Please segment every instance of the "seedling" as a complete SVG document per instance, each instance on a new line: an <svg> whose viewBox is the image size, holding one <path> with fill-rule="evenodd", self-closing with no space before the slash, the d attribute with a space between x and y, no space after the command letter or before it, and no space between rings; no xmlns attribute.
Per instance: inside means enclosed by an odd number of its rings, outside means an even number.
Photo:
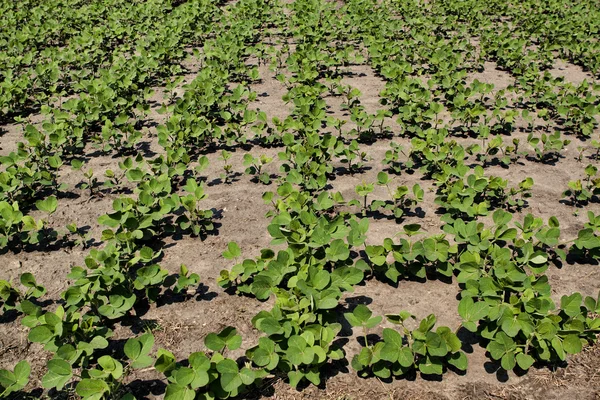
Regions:
<svg viewBox="0 0 600 400"><path fill-rule="evenodd" d="M522 154L519 150L520 140L515 137L512 141L512 146L508 145L503 149L503 155L500 161L506 166L507 166L518 161Z"/></svg>
<svg viewBox="0 0 600 400"><path fill-rule="evenodd" d="M13 371L4 369L0 369L0 398L8 397L12 393L18 392L28 384L31 368L28 362L23 360L16 364Z"/></svg>
<svg viewBox="0 0 600 400"><path fill-rule="evenodd" d="M577 147L578 155L576 159L578 162L582 162L584 152L588 149L584 146L579 146Z"/></svg>
<svg viewBox="0 0 600 400"><path fill-rule="evenodd" d="M372 317L372 312L367 306L360 304L350 313L346 313L343 315L353 328L362 328L363 339L364 341L364 346L361 350L360 354L355 356L353 360L353 366L355 366L360 359L372 359L374 347L369 345L368 336L368 330L380 324L382 320L381 316Z"/></svg>
<svg viewBox="0 0 600 400"><path fill-rule="evenodd" d="M75 242L74 241L75 246L82 246L83 250L87 248L91 238L91 233L85 233L83 229L79 228L74 222L70 224L66 225L67 230L69 234L76 237Z"/></svg>
<svg viewBox="0 0 600 400"><path fill-rule="evenodd" d="M0 280L0 312L3 313L10 310L16 310L23 313L26 313L34 307L32 301L42 296L46 293L46 289L37 283L34 276L30 273L25 273L21 274L19 279L22 286L23 286L27 289L23 292L18 289L8 281L4 280Z"/></svg>
<svg viewBox="0 0 600 400"><path fill-rule="evenodd" d="M190 273L186 265L181 264L180 269L178 276L177 282L173 288L173 293L181 293L186 294L191 287L196 286L200 283L200 276L196 273Z"/></svg>
<svg viewBox="0 0 600 400"><path fill-rule="evenodd" d="M212 210L203 210L198 207L198 203L207 198L207 196L204 192L204 186L197 184L196 180L190 178L186 182L184 188L187 194L179 199L186 213L178 218L177 218L176 222L183 230L190 229L195 236L203 236L214 229L214 226L212 222L213 212ZM175 200L175 204L177 204L178 200Z"/></svg>
<svg viewBox="0 0 600 400"><path fill-rule="evenodd" d="M270 184L271 179L268 173L261 171L264 166L272 161L272 158L262 155L259 157L254 157L250 154L244 154L243 165L247 167L245 171L246 174L253 175L253 180L258 181L266 185Z"/></svg>
<svg viewBox="0 0 600 400"><path fill-rule="evenodd" d="M364 166L364 162L368 160L368 156L366 152L360 150L358 142L356 140L352 140L350 144L341 148L340 154L342 163L347 163L347 170L353 173L358 170L359 170Z"/></svg>
<svg viewBox="0 0 600 400"><path fill-rule="evenodd" d="M89 191L90 197L94 197L97 193L95 190L98 184L98 180L97 179L94 175L94 171L90 168L87 172L84 173L84 177L86 178L87 182L82 183L81 186L82 189L88 189Z"/></svg>
<svg viewBox="0 0 600 400"><path fill-rule="evenodd" d="M593 149L595 149L595 153L592 156L592 158L596 160L600 160L600 140L592 140L590 144Z"/></svg>
<svg viewBox="0 0 600 400"><path fill-rule="evenodd" d="M400 175L404 169L413 169L414 163L409 154L408 157L403 149L403 146L395 142L391 142L390 145L391 149L386 151L385 156L382 163L388 166L389 172ZM400 159L400 154L401 154L408 158L406 162L402 162Z"/></svg>
<svg viewBox="0 0 600 400"><path fill-rule="evenodd" d="M413 185L412 190L413 197L411 198L409 194L409 190L407 186L399 186L393 191L390 186L391 180L387 173L381 171L378 175L378 179L377 184L386 187L391 200L391 202L376 200L372 202L370 207L372 211L374 211L380 208L391 211L396 219L400 219L412 206L423 200L424 192L420 185L418 184Z"/></svg>
<svg viewBox="0 0 600 400"><path fill-rule="evenodd" d="M165 86L166 92L165 94L169 94L164 97L168 104L172 104L176 97L176 90L183 81L184 79L183 75L178 77L175 77L171 79L167 82Z"/></svg>
<svg viewBox="0 0 600 400"><path fill-rule="evenodd" d="M584 169L586 177L583 181L580 179L568 182L568 189L563 193L563 197L568 197L571 203L572 204L579 207L586 204L596 196L600 194L600 176L598 176L598 168L591 164Z"/></svg>
<svg viewBox="0 0 600 400"><path fill-rule="evenodd" d="M367 341L360 353L353 358L352 367L364 377L370 374L386 379L392 376L402 376L416 370L426 375L442 375L446 366L450 365L462 371L467 370L467 357L460 349L462 344L456 335L448 327L439 327L436 331L432 331L436 321L435 315L431 314L420 322L417 329L410 330L405 325L408 320L416 318L405 310L396 315L385 315L389 322L400 325L400 332L390 328L383 328L383 340L370 347ZM363 313L362 308L360 315L364 314L370 318L364 322L352 314L345 314L346 319L354 326L366 326L373 327L381 321L381 317L371 317L371 312L367 309Z"/></svg>
<svg viewBox="0 0 600 400"><path fill-rule="evenodd" d="M533 137L533 133L529 133L527 140L530 146L534 148L537 160L540 162L550 162L558 160L560 153L571 141L569 140L561 140L560 133L558 131L551 135L541 134L540 138Z"/></svg>
<svg viewBox="0 0 600 400"><path fill-rule="evenodd" d="M489 162L491 158L497 154L502 150L503 140L501 136L496 136L492 139L488 141L489 133L482 135L480 131L480 137L482 141L482 145L480 146L476 144L468 147L466 150L469 154L475 154L478 160L482 162L485 166Z"/></svg>
<svg viewBox="0 0 600 400"><path fill-rule="evenodd" d="M362 185L357 185L355 189L356 193L363 198L362 213L363 217L366 216L368 208L367 201L368 195L373 192L374 188L374 184L368 184L363 181ZM349 205L351 205L350 202Z"/></svg>
<svg viewBox="0 0 600 400"><path fill-rule="evenodd" d="M117 191L121 189L122 181L122 179L126 176L126 172L123 172L120 176L116 174L111 170L109 169L105 171L104 175L107 179L103 182L103 186L109 189L113 189L117 190Z"/></svg>
<svg viewBox="0 0 600 400"><path fill-rule="evenodd" d="M344 85L340 83L336 87L336 91L339 95L344 97L341 106L341 110L349 110L354 107L358 106L360 104L360 100L361 92L357 89L349 85Z"/></svg>
<svg viewBox="0 0 600 400"><path fill-rule="evenodd" d="M336 117L327 116L326 121L328 127L333 128L337 131L338 135L338 137L342 138L342 128L348 121L343 119L335 118Z"/></svg>
<svg viewBox="0 0 600 400"><path fill-rule="evenodd" d="M224 172L221 176L221 180L225 183L230 183L232 168L233 168L231 164L228 164L228 160L232 157L232 153L225 150L222 150L219 157L224 163L223 168Z"/></svg>

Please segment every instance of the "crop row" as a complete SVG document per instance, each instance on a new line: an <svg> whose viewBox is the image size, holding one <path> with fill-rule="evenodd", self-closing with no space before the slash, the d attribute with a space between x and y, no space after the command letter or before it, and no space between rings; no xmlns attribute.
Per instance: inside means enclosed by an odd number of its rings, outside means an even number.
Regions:
<svg viewBox="0 0 600 400"><path fill-rule="evenodd" d="M41 385L50 391L73 390L84 399L134 398L125 385L132 372L152 366L167 378L166 399L232 398L276 377L283 377L293 387L309 382L318 386L328 365L347 356L336 340L342 326L338 311L345 293L369 279L385 280L450 278L459 284L461 326L484 340L489 356L507 370L527 370L534 365L556 365L595 340L600 328L600 300L574 293L554 304L546 271L560 260L600 260L600 216L590 211L576 238L561 238L560 223L554 216L547 221L526 212L534 181L527 176L514 186L485 170L496 161L509 168L525 156L541 163L556 162L571 139L590 143L589 164L564 192L573 207L596 202L600 189L597 134L598 86L595 82L569 83L546 72L558 47L559 55L599 75L597 43L582 45L597 29L595 13L584 0L564 12L561 1L544 3L549 26L527 10L540 5L534 0L512 7L500 1L486 5L448 0L431 2L423 16L422 4L350 0L340 8L326 1L299 0L285 7L273 1L243 0L230 5L191 0L175 6L169 2L51 1L30 7L7 4L0 9L7 26L24 25L28 29L3 31L1 118L22 124L25 141L0 161L0 249L39 246L65 239L86 245L87 238L75 224L60 233L32 215L53 214L69 188L59 178L64 168L84 169L91 147L123 158L117 171L107 170L102 187L89 169L83 186L92 197L102 190L116 196L110 213L101 216L103 248L90 250L83 266L72 267L60 305L50 311L38 301L46 291L29 272L21 274L20 285L0 280L0 307L20 314L30 340L51 354ZM251 323L262 335L241 362L227 357L227 352L241 348L242 339L233 326L204 337L206 350L179 361L166 349L155 350L151 332L118 344L112 340L114 326L129 316L137 305L174 294L185 297L201 280L183 264L175 275L158 264L163 250L155 239L181 235L203 238L214 231L214 214L202 205L206 196L202 173L208 165L207 153L217 148L224 162L222 181L231 181L230 151L246 146L279 147L280 175L262 200L270 204L268 232L278 250L264 248L256 258L243 258L240 247L232 241L222 255L234 265L221 273L217 284L242 296L274 301L272 309L255 314ZM363 376L441 375L450 370L466 371L468 363L456 330L436 326L436 315L414 316L403 310L385 317L398 329L385 328L378 342L367 341L367 334L384 320L360 305L343 317L366 337L351 366ZM376 181L356 186L356 198L347 200L329 188L338 162L357 174L367 157L361 145L394 136L410 139L410 149L392 142ZM420 186L393 185L392 177L417 172L432 183L443 224L441 233L425 234L419 224L404 224L404 218L426 195ZM287 91L283 99L291 105L290 115L281 121L249 106L257 97L251 85L263 79L248 58L267 64ZM360 91L342 82L346 67L366 63L386 81L381 96L384 109L370 114L360 100ZM152 159L136 155L154 86L168 77L161 111L166 120L156 128L161 153ZM513 75L516 83L501 91L476 80L467 84L467 75L487 61L493 61ZM377 211L390 214L399 224L401 238L366 244L370 215ZM31 369L23 360L12 369L0 371L0 397L25 389ZM273 178L261 169L272 159L247 155L243 162L258 183L270 185ZM181 67L188 46L198 47L194 55L201 67L196 77L182 86ZM327 115L327 96L340 96L350 122ZM526 121L529 152L515 135L519 121ZM370 199L375 185L388 187L389 199ZM584 20L583 39L568 34ZM35 125L29 115L39 109L45 120ZM401 129L398 133L387 124L393 117Z"/></svg>

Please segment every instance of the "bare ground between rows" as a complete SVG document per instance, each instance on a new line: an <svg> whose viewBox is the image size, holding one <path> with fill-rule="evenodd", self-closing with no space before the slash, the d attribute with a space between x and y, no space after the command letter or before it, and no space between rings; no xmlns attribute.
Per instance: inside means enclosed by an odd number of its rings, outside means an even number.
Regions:
<svg viewBox="0 0 600 400"><path fill-rule="evenodd" d="M243 350L254 345L260 335L249 322L260 309L268 309L272 304L226 294L214 283L220 270L230 268L232 264L220 256L229 241L236 241L242 249L244 257L254 257L270 243L265 215L269 208L260 198L265 190L275 190L275 185L266 186L251 182L243 173L242 159L245 151L237 148L231 162L239 176L232 185L219 182L223 164L216 153L209 154L210 166L203 174L206 178L208 199L202 206L217 211L218 235L209 235L204 241L193 237L166 238L162 266L175 273L181 263L200 275L203 283L199 292L187 301L153 305L115 328L115 339L123 339L147 329L154 329L158 346L168 348L181 360L192 352L202 350L205 335L229 325L237 327L244 337L244 346L231 356L243 356ZM524 377L500 373L485 355L485 350L474 342L468 355L470 367L465 377L449 372L440 382L419 378L383 384L376 379L361 380L349 366L338 365L331 369L333 375L321 388L310 387L298 392L277 379L252 393L252 397L270 397L278 399L357 399L380 398L405 399L518 399L599 398L600 380L595 374L600 368L600 353L598 345L573 358L567 368L552 372L545 369L534 370ZM458 285L437 280L427 282L401 281L397 286L371 279L345 296L340 313L360 303L368 304L377 315L407 310L421 318L431 313L436 313L440 324L454 328L461 322L457 312ZM574 140L556 165L539 164L526 159L508 169L495 166L487 168L487 173L507 178L512 186L529 175L536 181L528 207L514 218L530 212L547 220L552 215L558 216L566 239L575 235L585 221L584 209L574 216L574 209L559 202L569 180L580 178L584 165L576 161L578 144ZM9 252L0 256L1 269L0 278L16 279L24 270L34 273L40 283L48 288L47 300L56 302L69 283L65 277L71 266L82 264L87 251L76 247L47 251ZM74 197L60 199L58 211L48 221L56 229L72 222L87 227L99 246L101 230L96 219L110 210L116 194L90 199L85 190L73 189ZM38 387L48 355L36 345L26 346L27 331L16 320L0 324L0 367L11 367L19 360L25 358L33 363L33 379L30 387ZM577 290L592 296L600 289L596 265L567 264L549 271L554 299ZM378 173L384 167L381 163L390 141L382 140L362 147L370 156L363 173L338 175L331 183L333 190L340 191L347 200L357 197L353 188L362 182L374 182ZM265 67L261 67L262 82L252 87L260 94L252 107L259 108L269 116L286 117L291 107L281 99L286 90ZM409 216L404 222L420 223L429 234L438 232L441 225L434 200L433 185L416 173L395 177L395 183L406 185L421 184L426 190L421 216ZM379 94L385 85L368 66L355 66L344 82L360 89L362 102L371 113L380 108ZM133 387L148 398L160 398L165 389L157 373L147 371L133 376ZM392 219L371 217L368 244L376 244L398 232L402 226ZM502 88L510 85L510 77L487 62L484 71L471 77ZM99 156L90 158L90 165L101 175L105 169L117 169L120 158ZM2 139L2 154L14 148L22 136L17 125L11 125ZM348 361L361 349L354 334L344 338ZM68 170L63 173L63 180L72 188L84 178L81 173ZM346 118L337 98L327 98L331 114L339 118ZM557 68L575 81L584 79L573 67L562 63ZM145 139L154 153L159 151L154 128L149 128ZM279 149L254 147L249 151L256 156L264 153L276 159ZM371 198L387 198L385 188L377 187ZM278 162L267 167L270 173L279 174ZM163 117L153 111L149 118L161 122ZM600 211L598 204L592 204L589 209ZM395 121L389 120L389 126L396 130ZM395 139L408 146L407 139Z"/></svg>

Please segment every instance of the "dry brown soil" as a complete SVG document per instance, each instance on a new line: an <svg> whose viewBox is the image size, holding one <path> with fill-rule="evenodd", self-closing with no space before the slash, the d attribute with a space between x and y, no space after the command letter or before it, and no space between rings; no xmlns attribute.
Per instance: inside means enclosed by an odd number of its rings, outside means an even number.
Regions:
<svg viewBox="0 0 600 400"><path fill-rule="evenodd" d="M167 241L161 265L175 273L182 263L201 276L203 288L190 301L153 305L147 310L141 310L131 322L115 327L115 338L125 338L147 329L153 329L158 346L171 350L178 359L185 359L191 352L203 350L204 336L228 325L235 326L244 337L244 346L229 356L242 356L245 349L255 345L260 333L252 327L250 320L260 309L269 309L272 303L227 294L214 283L221 269L231 268L232 263L220 256L229 241L237 241L246 257L254 257L270 243L265 214L269 209L260 198L264 191L275 189L275 182L268 186L251 182L250 177L243 174L242 158L246 151L238 148L230 160L239 176L233 184L222 184L219 179L223 164L216 153L208 154L210 166L205 172L208 198L203 207L218 211L218 233L203 240L188 237ZM439 382L420 378L382 382L375 379L360 379L348 365L337 365L324 385L297 391L280 381L269 382L251 397L281 399L600 399L600 346L594 346L570 360L567 367L553 371L533 368L526 376L502 373L485 355L485 349L464 335L470 366L464 377L449 371ZM545 165L524 158L509 169L490 167L486 172L508 179L512 186L529 175L535 180L533 195L525 211L547 219L554 214L560 221L564 240L574 237L586 221L585 209L574 215L575 208L559 202L568 182L580 177L589 160L577 161L577 147L585 144L574 138L556 165ZM375 314L391 313L407 310L421 318L435 312L440 324L456 327L461 323L457 311L458 284L435 280L426 282L402 281L395 287L385 282L370 280L345 297L340 310L357 303L368 304ZM0 278L16 280L21 272L31 271L48 290L45 300L56 302L69 283L65 277L72 266L81 265L88 250L75 248L13 252L0 255ZM49 218L49 224L59 230L72 221L87 228L99 247L101 231L96 219L110 210L116 195L90 198L87 191L75 188L83 179L82 172L64 168L61 179L70 186L73 197L60 199L57 212ZM27 330L18 320L0 322L0 367L12 367L19 360L25 358L33 363L31 388L39 388L48 354L37 345L27 345ZM597 265L566 264L549 270L555 300L574 291L594 296L600 288ZM347 200L357 197L353 188L362 181L373 182L384 167L381 162L391 140L381 140L371 145L362 145L370 157L365 173L339 175L332 182L333 189L342 193ZM251 107L262 109L271 117L285 117L291 108L281 100L286 91L266 67L260 67L262 83L252 86L259 95ZM379 107L379 94L385 83L366 66L352 67L344 81L362 91L361 101L371 113ZM439 232L441 224L436 209L431 183L417 174L395 177L395 183L409 185L419 182L426 189L422 217L408 217L405 222L419 222L428 233ZM140 398L161 398L165 388L158 373L145 371L133 377L133 387ZM371 219L367 243L376 244L401 230L393 219ZM495 84L496 90L506 88L514 79L487 62L484 70L468 78ZM17 141L22 140L22 126L12 125L3 127L8 132L0 138L0 154L4 155L15 149ZM574 82L591 78L578 67L559 61L552 73ZM97 153L85 168L92 168L100 179L107 168L117 169L118 158ZM266 154L276 159L266 171L280 175L277 154L281 149L255 147L248 151L255 155ZM154 127L146 128L145 147L149 155L160 152ZM361 349L356 337L348 333L344 347L348 360ZM327 97L332 116L350 118L340 110L340 98ZM371 198L386 198L385 188L377 187ZM164 117L154 112L149 117L160 124ZM161 88L157 88L156 103L162 102ZM398 142L409 148L408 139L394 138ZM588 208L600 212L599 204L591 204ZM392 120L388 125L397 132L398 127ZM193 69L185 79L193 79ZM519 137L526 137L526 133L516 132Z"/></svg>

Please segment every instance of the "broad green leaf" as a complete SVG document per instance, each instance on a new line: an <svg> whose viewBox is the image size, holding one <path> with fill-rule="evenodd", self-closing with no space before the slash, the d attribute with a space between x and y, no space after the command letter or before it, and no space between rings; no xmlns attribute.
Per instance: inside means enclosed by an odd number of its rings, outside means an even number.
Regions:
<svg viewBox="0 0 600 400"><path fill-rule="evenodd" d="M565 337L563 341L563 345L565 352L569 353L570 354L576 354L582 351L582 347L583 348L581 339L575 334L570 334Z"/></svg>
<svg viewBox="0 0 600 400"><path fill-rule="evenodd" d="M211 333L206 337L204 342L207 347L211 350L216 351L222 351L226 346L230 350L236 350L241 346L242 340L241 336L237 334L237 330L232 327L225 327L219 334Z"/></svg>
<svg viewBox="0 0 600 400"><path fill-rule="evenodd" d="M76 385L76 393L83 398L85 398L96 395L99 399L103 393L110 391L108 385L105 381L96 379L83 379Z"/></svg>
<svg viewBox="0 0 600 400"><path fill-rule="evenodd" d="M534 359L534 358L529 355L522 353L518 353L516 356L516 361L519 367L524 370L528 370L533 364L535 360Z"/></svg>
<svg viewBox="0 0 600 400"><path fill-rule="evenodd" d="M217 364L217 370L220 375L220 382L223 389L227 392L232 392L237 390L243 383L239 373L239 369L237 365L233 360L229 359L225 359Z"/></svg>
<svg viewBox="0 0 600 400"><path fill-rule="evenodd" d="M35 343L45 343L50 340L53 336L52 331L47 327L43 325L35 327L29 332L28 336L28 340Z"/></svg>
<svg viewBox="0 0 600 400"><path fill-rule="evenodd" d="M227 259L233 259L237 258L241 256L241 250L237 244L236 242L229 242L228 244L228 248L229 249L224 252L223 253L223 257Z"/></svg>
<svg viewBox="0 0 600 400"><path fill-rule="evenodd" d="M562 296L561 301L561 308L568 316L572 317L577 316L580 312L582 301L582 295L579 293L575 293L569 296Z"/></svg>
<svg viewBox="0 0 600 400"><path fill-rule="evenodd" d="M510 351L508 352L502 356L501 361L501 365L504 370L509 371L513 369L516 365L516 361L514 352Z"/></svg>
<svg viewBox="0 0 600 400"><path fill-rule="evenodd" d="M196 392L188 387L177 384L172 383L167 386L165 394L165 400L194 400L196 397Z"/></svg>
<svg viewBox="0 0 600 400"><path fill-rule="evenodd" d="M38 210L43 211L50 214L54 213L56 210L58 202L56 197L55 196L51 196L43 200L39 200L35 203Z"/></svg>
<svg viewBox="0 0 600 400"><path fill-rule="evenodd" d="M519 322L514 318L507 318L502 322L502 326L501 324L502 329L507 335L511 337L515 337L519 332L521 328Z"/></svg>
<svg viewBox="0 0 600 400"><path fill-rule="evenodd" d="M449 364L462 371L466 371L468 367L468 360L466 356L462 351L459 351L454 353L449 357L448 362Z"/></svg>

